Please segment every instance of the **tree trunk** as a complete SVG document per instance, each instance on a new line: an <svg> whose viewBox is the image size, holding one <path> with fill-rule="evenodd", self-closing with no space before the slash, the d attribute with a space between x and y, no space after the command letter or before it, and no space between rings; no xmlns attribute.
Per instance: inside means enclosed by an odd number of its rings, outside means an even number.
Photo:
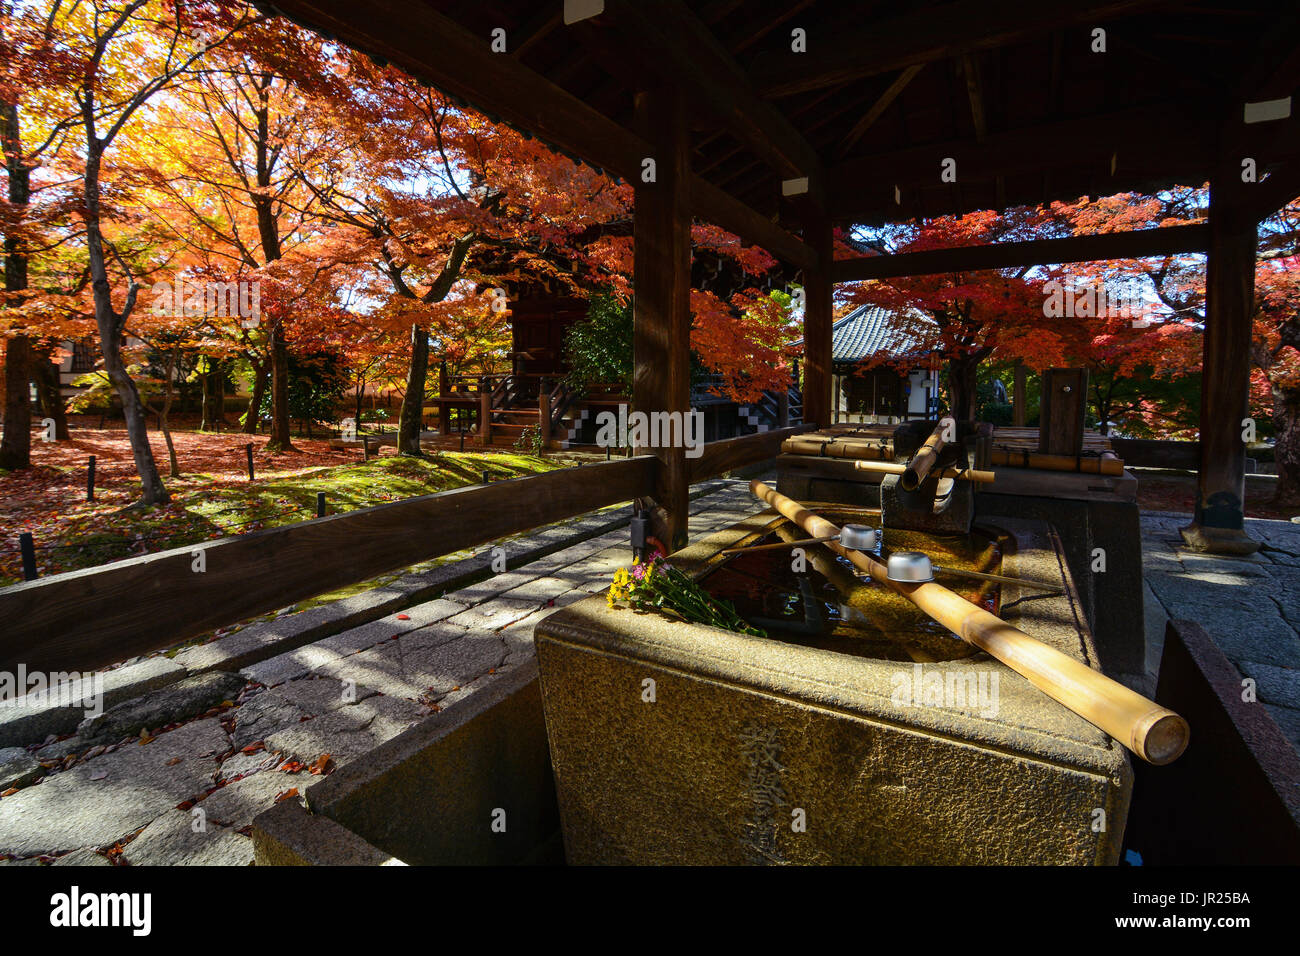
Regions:
<svg viewBox="0 0 1300 956"><path fill-rule="evenodd" d="M252 363L254 371L251 397L242 430L246 434L256 434L260 416L260 410L267 383L267 366L265 362L260 364Z"/></svg>
<svg viewBox="0 0 1300 956"><path fill-rule="evenodd" d="M123 413L137 471L142 483L141 505L165 504L170 498L158 472L148 438L143 406L137 389L122 361L120 352L125 322L135 304L138 286L130 279L126 302L120 314L113 307L102 238L100 230L99 177L103 146L95 134L92 109L88 103L84 108L87 114L87 152L84 183L86 236L96 319L105 371L122 401Z"/></svg>
<svg viewBox="0 0 1300 956"><path fill-rule="evenodd" d="M272 406L270 436L266 449L273 453L293 450L291 439L291 422L289 410L288 351L282 328L277 324L273 331L272 341L271 374Z"/></svg>
<svg viewBox="0 0 1300 956"><path fill-rule="evenodd" d="M3 437L0 441L0 469L30 468L31 431L29 385L31 374L32 351L30 339L24 335L13 335L6 344L5 373L5 407ZM16 103L0 103L0 146L3 150L8 183L8 202L20 208L26 206L30 196L30 169L22 162L20 130ZM7 233L4 238L5 276L5 292L16 292L28 287L28 262L21 238ZM17 305L16 297L7 297L10 305Z"/></svg>
<svg viewBox="0 0 1300 956"><path fill-rule="evenodd" d="M1274 451L1278 479L1274 496L1274 504L1289 506L1300 505L1300 389L1284 390L1274 385L1273 390L1274 405L1273 420L1277 433Z"/></svg>
<svg viewBox="0 0 1300 956"><path fill-rule="evenodd" d="M125 421L136 467L142 482L142 493L141 504L147 505L160 504L170 501L170 496L161 480L148 438L144 406L137 389L121 360L120 353L114 341L114 348L104 347L105 368L122 402Z"/></svg>
<svg viewBox="0 0 1300 956"><path fill-rule="evenodd" d="M423 414L423 405L426 383L429 345L427 331L417 324L412 326L412 351L406 388L399 416L398 441L399 454L416 457L423 457L420 442Z"/></svg>
<svg viewBox="0 0 1300 956"><path fill-rule="evenodd" d="M6 342L5 357L5 405L3 439L0 443L0 469L12 469L30 468L31 428L29 385L31 365L31 353L30 340L24 335L14 335Z"/></svg>
<svg viewBox="0 0 1300 956"><path fill-rule="evenodd" d="M50 360L48 353L37 350L33 352L33 375L36 382L42 417L52 418L55 423L55 441L70 441L70 435L66 412L66 406L61 390L59 370Z"/></svg>
<svg viewBox="0 0 1300 956"><path fill-rule="evenodd" d="M950 413L957 421L974 422L976 411L976 397L977 375L980 358L968 355L949 359L948 381L949 389Z"/></svg>

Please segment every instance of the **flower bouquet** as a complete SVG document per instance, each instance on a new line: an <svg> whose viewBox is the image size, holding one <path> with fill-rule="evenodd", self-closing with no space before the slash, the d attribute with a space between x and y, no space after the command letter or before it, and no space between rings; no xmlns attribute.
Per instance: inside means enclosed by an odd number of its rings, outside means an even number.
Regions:
<svg viewBox="0 0 1300 956"><path fill-rule="evenodd" d="M646 612L655 611L693 623L709 625L734 632L764 637L767 633L747 623L729 602L714 598L691 578L671 565L660 555L645 563L635 563L631 569L622 568L615 573L613 582L607 593L607 605L612 608L624 603L635 610Z"/></svg>

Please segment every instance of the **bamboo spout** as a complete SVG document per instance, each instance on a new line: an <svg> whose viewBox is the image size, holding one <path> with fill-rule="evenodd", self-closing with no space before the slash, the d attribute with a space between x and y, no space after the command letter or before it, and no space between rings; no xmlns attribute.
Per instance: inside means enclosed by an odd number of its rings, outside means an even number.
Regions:
<svg viewBox="0 0 1300 956"><path fill-rule="evenodd" d="M991 471L950 467L931 472L941 478L950 478L969 481L983 484L995 482L996 475ZM853 462L854 469L876 473L905 475L907 466L897 463L861 460Z"/></svg>
<svg viewBox="0 0 1300 956"><path fill-rule="evenodd" d="M900 483L905 491L915 491L925 479L937 461L939 453L946 444L945 434L956 435L956 421L949 416L940 420L931 435L913 457L904 470Z"/></svg>
<svg viewBox="0 0 1300 956"><path fill-rule="evenodd" d="M847 549L832 540L824 545L842 555L879 582L907 598L948 630L1006 664L1048 695L1104 731L1146 761L1158 765L1167 764L1183 754L1191 731L1183 718L1066 655L1047 646L990 613L973 605L938 583L903 584L889 580L886 567L863 552ZM838 534L838 527L756 479L749 484L752 493L813 537L826 537Z"/></svg>

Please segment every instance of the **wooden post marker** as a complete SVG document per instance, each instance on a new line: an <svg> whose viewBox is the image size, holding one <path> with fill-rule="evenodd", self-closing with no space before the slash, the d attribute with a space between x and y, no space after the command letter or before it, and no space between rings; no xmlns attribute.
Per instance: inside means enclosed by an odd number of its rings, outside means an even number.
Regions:
<svg viewBox="0 0 1300 956"><path fill-rule="evenodd" d="M94 494L96 467L96 456L90 455L88 460L87 487L86 497L87 501L92 502L95 500Z"/></svg>
<svg viewBox="0 0 1300 956"><path fill-rule="evenodd" d="M29 581L35 580L38 576L36 565L34 547L34 540L32 534L24 532L19 535L19 541L24 580Z"/></svg>
<svg viewBox="0 0 1300 956"><path fill-rule="evenodd" d="M246 444L246 451L248 478L250 482L255 480L254 468L253 447L252 443Z"/></svg>

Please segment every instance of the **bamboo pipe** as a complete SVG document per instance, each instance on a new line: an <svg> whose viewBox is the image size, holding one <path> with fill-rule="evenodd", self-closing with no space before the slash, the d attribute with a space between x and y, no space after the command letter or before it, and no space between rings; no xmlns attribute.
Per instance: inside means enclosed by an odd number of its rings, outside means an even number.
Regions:
<svg viewBox="0 0 1300 956"><path fill-rule="evenodd" d="M791 546L782 541L768 544L733 547L721 550L719 554L726 554L774 549L787 549ZM823 543L837 538L838 534L833 537L800 539L800 543Z"/></svg>
<svg viewBox="0 0 1300 956"><path fill-rule="evenodd" d="M1103 452L1101 457L1094 457L1042 454L1035 452L996 448L991 451L990 464L995 466L1020 467L1104 475L1109 476L1119 476L1123 474L1125 464L1111 452Z"/></svg>
<svg viewBox="0 0 1300 956"><path fill-rule="evenodd" d="M961 569L949 568L932 565L932 571L967 578L1020 586L1059 594L1064 592L1059 587L1041 582L1026 579Z"/></svg>
<svg viewBox="0 0 1300 956"><path fill-rule="evenodd" d="M791 438L784 441L781 447L782 453L849 459L887 460L894 457L893 446L889 443L882 445L857 442L844 442L832 439L824 441L799 438Z"/></svg>
<svg viewBox="0 0 1300 956"><path fill-rule="evenodd" d="M1187 747L1189 728L1184 718L1134 692L1085 665L1045 645L988 612L973 605L937 583L903 584L889 580L886 567L862 552L846 549L834 541L824 545L845 557L876 580L912 601L933 619L964 640L1003 662L1045 693L1107 733L1144 760L1160 766L1176 759ZM758 480L750 483L751 493L812 536L822 537L837 533L839 528Z"/></svg>
<svg viewBox="0 0 1300 956"><path fill-rule="evenodd" d="M980 483L990 483L995 482L995 472L967 468L963 469L948 467L932 473L939 477L965 480ZM858 460L853 463L855 470L861 470L875 473L894 474L903 475L907 467L901 463Z"/></svg>
<svg viewBox="0 0 1300 956"><path fill-rule="evenodd" d="M930 436L912 458L902 473L901 485L905 491L915 491L925 479L937 461L939 453L946 444L945 433L956 435L956 422L950 416L940 419Z"/></svg>

